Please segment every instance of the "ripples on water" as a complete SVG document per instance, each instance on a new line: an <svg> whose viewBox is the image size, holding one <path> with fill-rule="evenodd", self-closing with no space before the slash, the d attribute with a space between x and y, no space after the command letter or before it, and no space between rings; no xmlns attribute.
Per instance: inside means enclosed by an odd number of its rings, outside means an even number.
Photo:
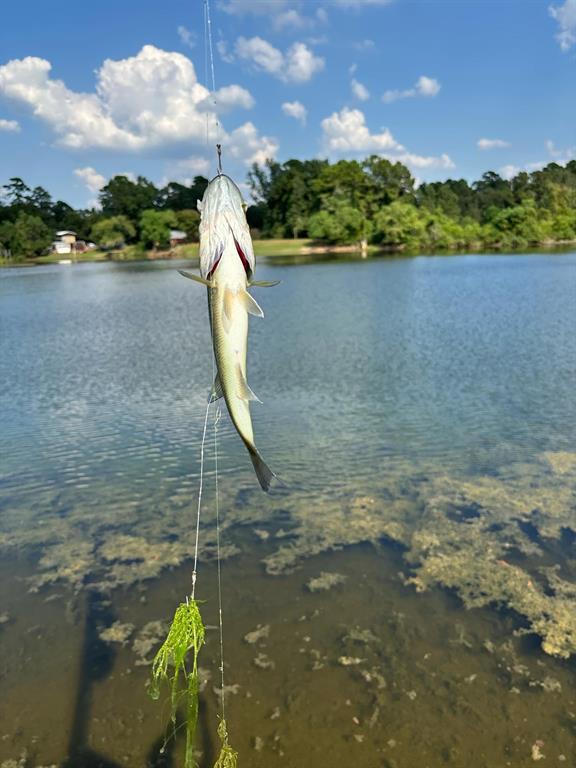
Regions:
<svg viewBox="0 0 576 768"><path fill-rule="evenodd" d="M267 318L250 322L249 383L265 404L252 408L258 447L274 470L290 483L292 502L300 497L312 516L329 515L327 504L373 492L389 478L408 478L424 465L428 474L495 475L506 464L532 464L544 451L573 452L576 429L576 255L472 256L309 264L299 267L260 265L258 279L282 279L280 287L257 292ZM148 536L152 525L177 530L179 515L191 515L190 507L173 507L197 491L199 442L212 371L205 291L180 278L174 263L150 264L89 264L0 271L0 404L0 543L5 533L12 547L63 536L77 543L123 534ZM226 417L219 426L223 498L245 500L241 520L249 521L255 481L249 459ZM237 586L237 622L258 620L255 594L278 590L277 601L294 599L289 579L280 590L253 572L245 593ZM279 760L279 748L254 754L248 731L241 736L254 759ZM154 603L157 613L180 598L164 589ZM283 649L276 668L279 675L291 665L290 648ZM465 763L428 756L430 766ZM23 560L21 579L34 572L35 562ZM130 621L138 612L138 596L128 599ZM260 558L253 540L243 540L243 550ZM386 766L409 765L379 752ZM273 600L265 599L266 609L281 621ZM396 704L397 729L408 713ZM340 746L349 759L360 759L349 746ZM394 610L408 609L398 593ZM338 616L338 603L333 600L328 615ZM438 608L445 621L454 607ZM290 523L280 508L277 524ZM318 756L318 768L335 763ZM345 725L327 727L326 738ZM362 744L349 733L345 744ZM17 753L0 748L0 758ZM511 765L523 765L515 752ZM37 611L26 597L26 611Z"/></svg>

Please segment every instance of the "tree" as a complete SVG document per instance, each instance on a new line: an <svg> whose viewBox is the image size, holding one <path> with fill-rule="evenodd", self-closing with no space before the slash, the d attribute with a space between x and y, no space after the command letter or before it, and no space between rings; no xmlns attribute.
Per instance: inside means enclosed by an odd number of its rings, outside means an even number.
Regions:
<svg viewBox="0 0 576 768"><path fill-rule="evenodd" d="M397 248L419 248L426 240L426 234L427 216L422 214L417 208L407 202L395 201L381 210L375 217L373 241L380 244Z"/></svg>
<svg viewBox="0 0 576 768"><path fill-rule="evenodd" d="M199 240L199 235L200 213L195 209L191 209L189 210L181 210L175 212L176 226L187 233L187 241L196 242Z"/></svg>
<svg viewBox="0 0 576 768"><path fill-rule="evenodd" d="M161 247L165 247L169 244L170 236L170 229L177 225L176 214L172 211L165 211L145 210L140 219L140 223L141 241L148 247L153 247L155 250Z"/></svg>
<svg viewBox="0 0 576 768"><path fill-rule="evenodd" d="M12 177L7 184L3 186L4 195L11 206L17 206L22 205L28 202L31 191L21 178L17 177Z"/></svg>
<svg viewBox="0 0 576 768"><path fill-rule="evenodd" d="M359 243L367 239L370 229L370 223L359 210L343 202L337 202L328 210L323 210L314 214L310 218L308 227L309 235L314 238L335 244L340 243L344 244Z"/></svg>
<svg viewBox="0 0 576 768"><path fill-rule="evenodd" d="M18 259L23 259L41 255L46 251L52 240L52 233L40 217L31 215L21 211L14 222L5 222L0 225L0 241L4 249L10 250L13 258Z"/></svg>
<svg viewBox="0 0 576 768"><path fill-rule="evenodd" d="M163 210L169 209L175 211L197 209L197 201L202 199L206 188L208 184L208 180L203 176L195 176L191 185L189 186L176 182L170 182L159 191L157 198L157 207Z"/></svg>
<svg viewBox="0 0 576 768"><path fill-rule="evenodd" d="M136 182L121 174L112 178L100 191L99 198L103 213L107 216L126 216L134 223L138 221L143 211L154 207L158 196L158 189L144 177L138 176Z"/></svg>
<svg viewBox="0 0 576 768"><path fill-rule="evenodd" d="M125 216L115 216L101 219L93 225L90 235L92 240L102 248L106 250L122 247L126 241L135 237L136 233L135 228L129 219Z"/></svg>

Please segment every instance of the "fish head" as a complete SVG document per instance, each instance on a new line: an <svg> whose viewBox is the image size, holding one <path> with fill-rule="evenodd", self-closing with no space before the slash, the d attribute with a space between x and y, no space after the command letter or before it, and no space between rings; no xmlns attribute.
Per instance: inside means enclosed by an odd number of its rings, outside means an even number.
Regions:
<svg viewBox="0 0 576 768"><path fill-rule="evenodd" d="M255 262L250 233L246 218L246 204L238 187L230 177L220 173L209 182L201 202L198 207L201 213L200 234L200 271L204 278L211 279L224 254L231 254L233 258L239 258L249 279L254 274Z"/></svg>
<svg viewBox="0 0 576 768"><path fill-rule="evenodd" d="M243 198L240 190L233 180L225 174L219 174L211 180L206 188L201 202L198 207L203 217L212 217L219 213L226 211L230 214L237 216L242 223L246 223L246 216L245 214L247 206Z"/></svg>

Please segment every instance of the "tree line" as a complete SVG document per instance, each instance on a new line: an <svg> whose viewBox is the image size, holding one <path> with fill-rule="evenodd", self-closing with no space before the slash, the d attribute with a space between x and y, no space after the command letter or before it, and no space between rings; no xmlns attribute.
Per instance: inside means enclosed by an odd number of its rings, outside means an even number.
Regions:
<svg viewBox="0 0 576 768"><path fill-rule="evenodd" d="M576 240L576 159L563 166L553 163L531 173L519 172L513 179L506 179L494 172L488 172L471 185L464 179L418 184L403 164L372 155L363 161L343 160L332 164L325 160L290 160L283 164L270 161L263 167L254 165L249 174L249 183L256 205L249 209L251 223L267 237L305 236L336 245L364 241L393 250L411 249L418 250L483 247L496 248L518 248L555 242Z"/></svg>
<svg viewBox="0 0 576 768"><path fill-rule="evenodd" d="M563 166L553 162L531 173L520 172L510 180L490 171L470 185L465 179L418 184L405 166L374 155L362 161L290 160L282 164L271 160L262 166L254 164L248 174L248 183L254 203L246 212L254 237L307 237L330 245L368 243L392 250L428 250L462 248L514 248L576 240L576 159ZM0 203L0 255L17 259L33 258L47 251L58 230L73 230L81 238L107 250L133 244L143 250L167 247L171 228L185 230L190 241L198 240L199 215L195 204L202 196L209 180L197 175L190 185L171 182L160 189L142 175L134 180L118 174L99 191L99 208L77 210L60 200L54 201L44 187L29 188L21 178L11 178L2 188Z"/></svg>

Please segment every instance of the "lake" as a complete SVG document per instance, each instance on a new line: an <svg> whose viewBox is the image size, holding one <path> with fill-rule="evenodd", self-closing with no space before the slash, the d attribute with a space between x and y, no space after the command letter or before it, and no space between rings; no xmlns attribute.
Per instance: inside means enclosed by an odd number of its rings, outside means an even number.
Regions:
<svg viewBox="0 0 576 768"><path fill-rule="evenodd" d="M576 254L478 255L348 260L327 258L306 264L260 259L256 278L282 281L272 289L253 289L266 319L250 318L248 381L263 403L251 406L256 442L265 459L286 484L267 496L259 488L247 453L224 412L217 426L227 722L241 765L327 768L352 762L359 768L521 767L545 758L543 765L576 763ZM190 591L202 432L213 370L205 290L178 275L176 262L61 265L0 270L0 687L0 766L182 766L182 731L163 748L169 729L167 701L153 702L146 692L150 664L176 607ZM208 421L197 591L208 633L200 662L203 685L197 745L201 768L216 760L220 684L215 519L214 408Z"/></svg>

